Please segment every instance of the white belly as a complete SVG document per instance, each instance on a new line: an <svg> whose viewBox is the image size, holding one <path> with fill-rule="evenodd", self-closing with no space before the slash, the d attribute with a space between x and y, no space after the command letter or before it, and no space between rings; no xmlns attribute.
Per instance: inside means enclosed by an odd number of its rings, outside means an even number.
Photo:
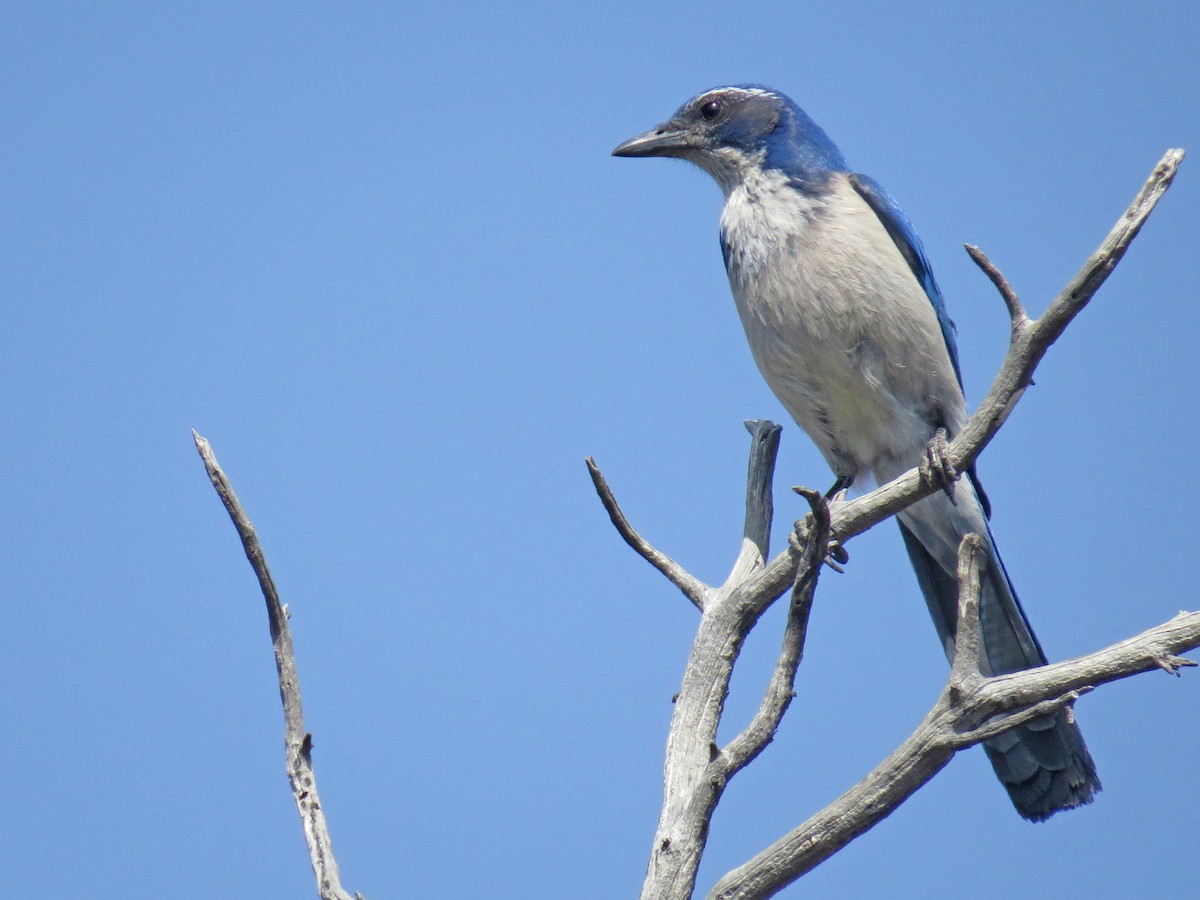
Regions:
<svg viewBox="0 0 1200 900"><path fill-rule="evenodd" d="M940 424L953 434L965 420L965 406L932 304L875 214L841 175L832 192L818 199L808 197L766 176L735 188L728 197L721 221L732 290L755 360L770 387L840 475L876 474L883 478L916 463L925 444Z"/></svg>

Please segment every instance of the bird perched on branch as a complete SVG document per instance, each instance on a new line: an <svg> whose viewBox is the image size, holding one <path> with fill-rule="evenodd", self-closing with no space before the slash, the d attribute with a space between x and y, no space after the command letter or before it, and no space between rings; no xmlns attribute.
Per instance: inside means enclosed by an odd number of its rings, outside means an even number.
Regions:
<svg viewBox="0 0 1200 900"><path fill-rule="evenodd" d="M918 236L893 197L873 179L850 171L838 147L798 105L781 93L757 84L710 89L687 102L665 123L616 147L612 155L623 157L673 157L690 161L714 177L725 194L719 237L731 288L755 361L771 389L824 455L838 478L831 493L867 476L883 484L926 460L942 464L945 489L917 502L897 516L903 539L947 656L953 658L958 606L957 551L964 534L977 533L986 540L980 606L984 674L1001 674L1047 664L1046 658L1017 599L990 532L987 500L972 469L956 481L943 449L967 421L953 326ZM1100 787L1094 765L1069 709L1013 729L984 744L991 762L1021 816L1035 821L1091 801Z"/></svg>

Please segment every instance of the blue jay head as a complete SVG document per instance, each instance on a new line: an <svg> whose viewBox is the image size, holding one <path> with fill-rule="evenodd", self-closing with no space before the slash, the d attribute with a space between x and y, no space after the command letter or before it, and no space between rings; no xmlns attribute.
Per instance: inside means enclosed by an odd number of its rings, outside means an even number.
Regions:
<svg viewBox="0 0 1200 900"><path fill-rule="evenodd" d="M671 118L654 129L624 142L612 150L614 156L627 157L667 156L688 160L713 175L727 192L751 169L778 169L799 185L823 182L831 172L846 171L845 159L825 133L796 103L782 93L760 85L739 85L716 88L702 93L685 103Z"/></svg>

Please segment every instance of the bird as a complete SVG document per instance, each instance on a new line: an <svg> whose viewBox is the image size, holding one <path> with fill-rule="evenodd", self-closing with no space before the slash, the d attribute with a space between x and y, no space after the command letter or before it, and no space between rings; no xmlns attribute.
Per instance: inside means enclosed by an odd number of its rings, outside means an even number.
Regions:
<svg viewBox="0 0 1200 900"><path fill-rule="evenodd" d="M990 505L973 466L956 480L943 451L968 420L954 328L921 240L893 196L873 178L850 170L840 149L798 104L781 92L759 84L738 84L706 90L686 102L665 122L616 146L616 157L672 157L692 163L713 177L725 195L720 220L720 245L734 300L758 369L787 412L811 438L836 475L830 498L862 479L883 484L925 461L941 459L944 489L914 503L896 516L904 543L946 655L953 661L958 612L957 552L964 535L979 534L984 546L980 601L981 668L990 676L1047 665L1047 658L1016 595L989 528ZM1019 814L1032 822L1091 802L1102 784L1070 707L1002 733L984 744L988 758Z"/></svg>

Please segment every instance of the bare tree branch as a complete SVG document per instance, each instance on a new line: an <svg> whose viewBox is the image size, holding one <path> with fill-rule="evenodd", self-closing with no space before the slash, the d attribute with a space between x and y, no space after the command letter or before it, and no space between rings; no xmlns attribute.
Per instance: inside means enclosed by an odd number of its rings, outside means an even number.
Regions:
<svg viewBox="0 0 1200 900"><path fill-rule="evenodd" d="M318 796L311 756L312 738L304 726L300 687L287 611L280 599L254 527L239 502L208 441L192 429L193 438L210 479L235 526L266 601L284 715L285 747L289 780L300 816L320 897L324 900L355 900L341 887L339 872L321 802Z"/></svg>
<svg viewBox="0 0 1200 900"><path fill-rule="evenodd" d="M1103 651L1029 670L993 677L980 693L980 706L991 705L996 712L1020 708L1056 694L1077 690L1085 690L1148 671L1163 670L1178 676L1180 668L1197 666L1195 662L1179 655L1200 647L1200 612L1185 612L1156 627L1110 646Z"/></svg>
<svg viewBox="0 0 1200 900"><path fill-rule="evenodd" d="M951 744L957 751L994 738L1012 729L1046 716L1052 716L1065 707L1071 705L1085 693L1090 692L1091 688L1084 688L1042 701L1028 708L1013 713L1007 717L990 721L960 734Z"/></svg>
<svg viewBox="0 0 1200 900"><path fill-rule="evenodd" d="M790 697L794 665L786 660L774 676L756 722L722 754L716 737L732 673L746 636L772 600L744 589L761 570L769 530L770 502L767 498L778 447L778 427L769 422L749 423L752 442L747 478L745 539L729 579L719 588L709 590L676 701L666 749L664 772L664 801L641 895L646 900L684 900L693 894L698 865L707 839L711 817L729 778L764 747L773 733L771 718L781 715ZM812 561L801 568L814 583L828 542L828 513L819 494L823 523L812 527L816 537L809 552L789 551ZM798 664L811 585L789 617L790 633L784 643Z"/></svg>
<svg viewBox="0 0 1200 900"><path fill-rule="evenodd" d="M811 870L887 816L946 765L955 753L1069 704L1094 686L1164 666L1193 665L1176 655L1200 647L1200 612L1181 613L1170 621L1100 651L1073 660L996 677L984 677L978 668L978 545L968 548L969 535L960 551L960 621L958 645L951 673L939 701L910 737L860 783L746 863L723 876L709 895L709 900L758 900L770 897Z"/></svg>
<svg viewBox="0 0 1200 900"><path fill-rule="evenodd" d="M960 691L969 689L980 672L981 638L979 618L980 578L980 560L984 544L980 535L968 534L962 540L959 548L957 575L960 593L959 604L959 624L955 637L955 654L948 683L952 690Z"/></svg>
<svg viewBox="0 0 1200 900"><path fill-rule="evenodd" d="M790 537L792 547L800 556L796 580L792 591L782 645L775 669L759 708L751 722L713 761L713 767L719 767L719 775L726 780L758 756L774 738L782 718L795 695L794 684L797 670L802 659L810 611L829 539L830 515L827 502L819 492L803 488L795 488L810 504L812 516L797 525L797 530Z"/></svg>
<svg viewBox="0 0 1200 900"><path fill-rule="evenodd" d="M768 556L770 532L773 516L773 503L772 490L775 464L782 428L769 420L751 420L744 423L752 439L747 479L744 533L742 548L725 583L736 583L763 567Z"/></svg>
<svg viewBox="0 0 1200 900"><path fill-rule="evenodd" d="M587 457L585 461L594 486L615 528L628 545L668 579L700 610L704 610L707 595L712 589L688 572L671 558L657 550L634 529L621 510L609 485L592 457Z"/></svg>
<svg viewBox="0 0 1200 900"><path fill-rule="evenodd" d="M974 245L966 244L965 249L972 259L986 274L1000 293L1007 307L1014 333L1024 327L1029 319L1015 291L1006 278L992 262L982 249Z"/></svg>

